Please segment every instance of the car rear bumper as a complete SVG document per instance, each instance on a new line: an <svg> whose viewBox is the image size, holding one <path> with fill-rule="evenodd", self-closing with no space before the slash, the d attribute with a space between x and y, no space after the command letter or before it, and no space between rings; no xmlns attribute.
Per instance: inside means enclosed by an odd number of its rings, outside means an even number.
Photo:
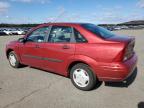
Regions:
<svg viewBox="0 0 144 108"><path fill-rule="evenodd" d="M134 71L137 65L137 57L135 53L129 60L122 62L118 63L120 62L116 63L100 63L98 67L98 68L95 69L96 73L97 71L97 75L99 79L99 80L104 81L123 81L129 77Z"/></svg>

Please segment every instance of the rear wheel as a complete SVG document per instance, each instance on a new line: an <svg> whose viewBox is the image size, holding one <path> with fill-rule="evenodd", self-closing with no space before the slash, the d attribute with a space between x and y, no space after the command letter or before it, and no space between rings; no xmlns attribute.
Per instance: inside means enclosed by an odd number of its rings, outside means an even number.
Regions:
<svg viewBox="0 0 144 108"><path fill-rule="evenodd" d="M19 60L17 56L14 51L11 51L8 56L8 58L10 65L14 68L19 68L21 65Z"/></svg>
<svg viewBox="0 0 144 108"><path fill-rule="evenodd" d="M82 63L78 63L80 64L75 64L77 65L73 66L70 72L70 77L72 82L75 87L81 90L82 90L86 91L91 90L95 87L96 87L96 85L99 81L97 80L96 75L92 72L91 68L87 65Z"/></svg>

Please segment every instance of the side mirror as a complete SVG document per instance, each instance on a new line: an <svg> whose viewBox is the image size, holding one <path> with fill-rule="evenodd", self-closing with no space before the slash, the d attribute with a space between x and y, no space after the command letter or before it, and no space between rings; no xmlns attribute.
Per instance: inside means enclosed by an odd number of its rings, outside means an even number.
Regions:
<svg viewBox="0 0 144 108"><path fill-rule="evenodd" d="M21 43L25 43L26 41L26 39L24 38L20 38L17 40Z"/></svg>

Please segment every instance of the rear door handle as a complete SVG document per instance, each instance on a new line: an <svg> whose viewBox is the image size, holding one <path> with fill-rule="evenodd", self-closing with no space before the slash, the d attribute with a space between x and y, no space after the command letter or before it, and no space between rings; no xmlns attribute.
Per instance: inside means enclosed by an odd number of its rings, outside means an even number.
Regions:
<svg viewBox="0 0 144 108"><path fill-rule="evenodd" d="M66 45L65 45L61 48L66 49L70 49L70 46Z"/></svg>

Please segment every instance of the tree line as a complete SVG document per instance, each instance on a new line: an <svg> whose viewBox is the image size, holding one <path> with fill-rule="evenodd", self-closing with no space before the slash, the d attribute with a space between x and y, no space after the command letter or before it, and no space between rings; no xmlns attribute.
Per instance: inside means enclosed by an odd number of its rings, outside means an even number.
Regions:
<svg viewBox="0 0 144 108"><path fill-rule="evenodd" d="M0 27L14 27L19 28L30 27L34 27L40 25L38 24L0 24Z"/></svg>

